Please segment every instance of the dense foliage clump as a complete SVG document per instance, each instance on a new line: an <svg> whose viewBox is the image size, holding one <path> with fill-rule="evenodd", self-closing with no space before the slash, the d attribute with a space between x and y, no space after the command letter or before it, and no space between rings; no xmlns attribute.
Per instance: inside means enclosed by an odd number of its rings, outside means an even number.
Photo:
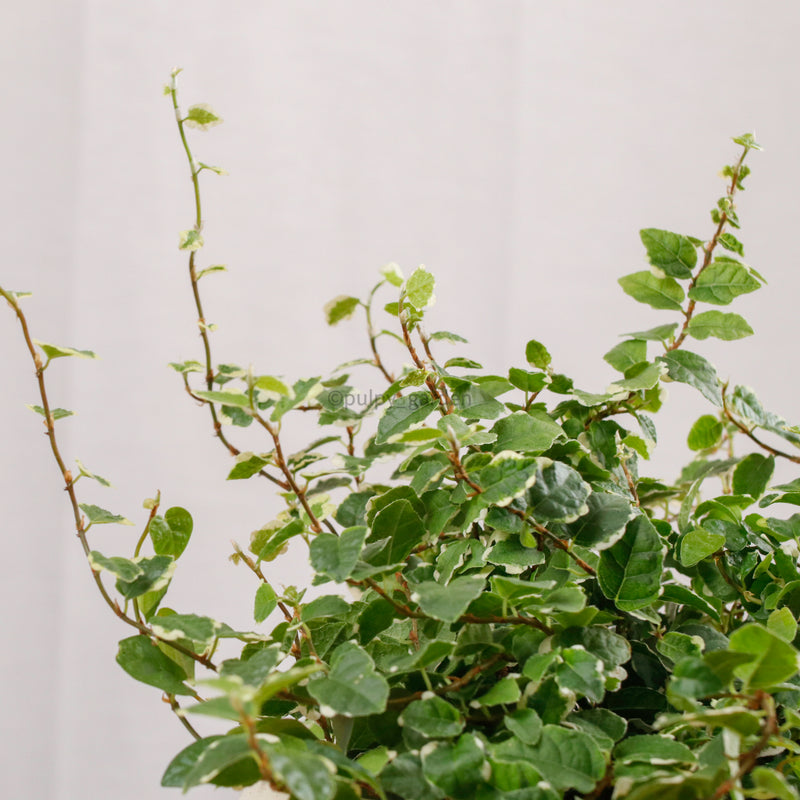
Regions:
<svg viewBox="0 0 800 800"><path fill-rule="evenodd" d="M286 510L258 530L233 559L253 575L255 630L241 633L210 617L176 612L164 605L173 572L193 530L190 513L149 500L150 517L127 555L105 555L90 548L86 534L93 525L128 521L98 506L78 503L75 486L81 477L106 482L79 463L74 475L58 451L54 423L71 412L49 405L43 376L54 358L92 353L32 341L17 293L0 290L19 317L36 369L45 424L75 512L76 527L97 585L116 614L136 631L119 643L118 664L135 678L162 690L194 740L165 771L163 786L241 786L264 780L298 800L397 798L404 800L544 800L623 797L633 800L720 800L725 797L800 799L800 684L797 642L800 516L780 513L800 501L800 481L771 485L776 459L800 463L800 430L764 408L749 387L726 385L695 347L710 336L731 341L753 333L743 317L719 308L760 287L764 279L744 262L734 199L749 171L744 158L759 147L749 134L735 139L741 154L724 172L728 188L712 212L713 227L706 241L654 228L640 231L649 267L619 280L627 295L664 313L664 321L649 330L627 334L604 358L620 375L604 394L588 393L555 369L545 345L533 339L506 375L486 374L470 357L441 355L460 336L426 329L426 315L434 299L434 277L422 266L406 277L390 264L365 299L340 295L325 308L330 325L363 313L370 354L321 376L289 381L213 360L198 282L217 267L198 268L203 238L198 175L214 168L193 159L185 127L207 128L221 120L207 105L179 111L174 74L166 92L173 104L195 191L196 223L181 235L197 309L204 358L174 365L191 396L208 408L216 434L233 458L229 480L265 478L286 501ZM688 383L709 401L709 412L687 426L692 459L673 483L646 476L665 381ZM279 558L294 540L304 540L315 576L310 591L270 583L262 566ZM282 446L283 429L298 412L316 417L324 435L291 455ZM383 344L392 341L404 349L406 365L388 364ZM239 641L235 658L216 659L220 640ZM233 442L248 426L256 430L246 451ZM380 392L364 390L380 372L386 382Z"/></svg>

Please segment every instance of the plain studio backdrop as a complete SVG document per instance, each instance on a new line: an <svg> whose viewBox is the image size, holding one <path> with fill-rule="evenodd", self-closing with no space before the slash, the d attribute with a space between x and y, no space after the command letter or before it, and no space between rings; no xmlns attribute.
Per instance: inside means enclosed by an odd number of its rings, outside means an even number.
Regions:
<svg viewBox="0 0 800 800"><path fill-rule="evenodd" d="M62 360L47 370L53 404L79 412L58 425L65 455L110 478L116 489L81 483L82 498L144 523L142 500L161 489L165 505L184 505L195 515L195 536L179 567L169 603L180 611L206 612L239 627L252 626L253 576L228 562L232 538L243 543L280 508L266 482L224 482L230 460L212 436L206 412L189 401L167 362L201 356L179 232L193 224L192 192L168 99L160 92L173 66L181 65L182 103L208 102L226 119L223 126L190 135L198 159L227 168L229 177L203 176L205 235L201 264L226 263L230 272L203 281L216 358L293 378L328 372L336 363L368 353L361 321L327 329L321 307L337 293L364 294L385 262L428 266L439 282L431 326L458 331L472 342L456 351L497 372L524 365L524 342L535 337L550 346L555 366L588 390L601 391L615 375L601 357L624 332L673 320L674 316L636 304L617 287L617 277L645 267L638 229L657 226L707 239L712 232L708 211L725 189L718 170L738 155L731 137L753 129L766 150L751 157L753 171L739 205L747 259L770 283L734 305L756 329L756 336L734 343L704 342L694 347L716 363L722 377L755 386L767 406L797 421L796 313L800 279L795 246L800 178L798 10L789 2L540 2L475 0L244 2L142 0L136 4L50 0L7 7L2 34L3 260L0 285L35 292L25 305L36 338L98 351L101 361ZM37 402L35 381L16 322L8 309L0 316L2 561L2 701L1 796L50 800L129 800L169 795L158 783L168 759L189 740L153 688L133 682L114 662L117 640L130 634L103 605L89 576L40 422L24 405ZM674 385L653 469L671 479L682 460L689 421L709 409L689 391ZM107 526L92 531L92 546L110 554L130 553L138 529ZM301 554L269 572L278 584L304 580L305 564ZM266 449L254 431L233 431L245 448ZM361 373L361 388L382 391L378 374ZM205 787L195 797L222 796Z"/></svg>

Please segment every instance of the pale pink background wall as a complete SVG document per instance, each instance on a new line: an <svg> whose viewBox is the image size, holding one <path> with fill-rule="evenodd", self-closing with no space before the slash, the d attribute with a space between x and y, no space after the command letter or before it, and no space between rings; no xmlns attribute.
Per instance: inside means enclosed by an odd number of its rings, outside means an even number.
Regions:
<svg viewBox="0 0 800 800"><path fill-rule="evenodd" d="M644 265L637 230L651 225L708 237L708 210L723 189L716 172L736 151L728 137L753 129L768 149L752 158L754 172L740 206L748 258L771 282L766 289L737 303L758 332L746 342L701 346L725 375L758 387L766 403L797 420L796 351L800 274L794 245L800 180L798 11L787 2L540 2L532 0L362 0L109 2L41 0L7 7L2 28L2 285L36 292L26 307L39 338L98 350L102 361L57 363L50 376L53 398L80 415L61 424L64 450L114 481L115 491L90 490L84 497L142 521L141 501L160 487L168 504L186 505L197 518L195 540L173 590L172 605L248 626L253 583L226 561L232 537L243 541L277 509L264 485L222 482L230 464L211 437L205 415L188 403L166 362L199 355L178 232L191 224L190 186L162 85L174 65L184 66L183 99L213 103L227 123L195 139L198 158L226 166L231 176L205 180L207 263L225 261L232 271L205 286L218 357L293 376L314 373L365 350L358 326L325 329L320 307L336 293L364 291L380 265L393 259L409 270L424 261L440 280L435 320L474 341L464 352L497 371L522 362L524 342L533 336L548 343L558 369L579 375L584 389L601 389L614 374L600 359L621 331L661 322L659 315L626 299L614 281ZM113 663L117 640L126 634L102 605L91 585L39 424L23 404L35 401L35 387L13 318L0 313L2 568L0 795L48 800L130 800L168 795L157 785L166 760L186 739L155 691L134 683ZM667 426L656 465L669 477L680 459L686 428ZM127 549L128 529L107 527L96 534L95 547ZM703 405L676 388L671 419L679 402Z"/></svg>

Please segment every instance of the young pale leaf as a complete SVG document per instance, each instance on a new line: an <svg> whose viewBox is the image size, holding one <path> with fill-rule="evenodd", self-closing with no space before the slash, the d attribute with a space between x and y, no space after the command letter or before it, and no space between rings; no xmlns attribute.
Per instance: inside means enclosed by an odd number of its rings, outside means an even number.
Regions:
<svg viewBox="0 0 800 800"><path fill-rule="evenodd" d="M405 295L408 302L419 311L434 304L435 300L435 283L434 276L423 266L419 266L411 275L406 283Z"/></svg>
<svg viewBox="0 0 800 800"><path fill-rule="evenodd" d="M76 357L90 359L96 359L97 355L93 351L87 350L82 350L70 347L60 346L42 342L34 339L34 343L41 348L49 360L61 357Z"/></svg>
<svg viewBox="0 0 800 800"><path fill-rule="evenodd" d="M328 325L334 326L343 320L350 318L354 313L360 302L356 297L344 295L339 295L327 303L324 307L326 318Z"/></svg>
<svg viewBox="0 0 800 800"><path fill-rule="evenodd" d="M185 671L166 655L146 636L137 635L120 641L116 661L133 678L146 684L156 687L169 694L182 695L195 695L194 691L184 683L187 677Z"/></svg>
<svg viewBox="0 0 800 800"><path fill-rule="evenodd" d="M433 412L437 405L436 400L426 391L421 391L397 398L386 408L378 423L376 443L381 444L387 442L389 438L405 431L412 425L425 419Z"/></svg>
<svg viewBox="0 0 800 800"><path fill-rule="evenodd" d="M745 320L738 314L712 310L695 315L690 321L687 329L689 334L697 339L702 340L712 336L727 341L739 339L753 334L753 330Z"/></svg>
<svg viewBox="0 0 800 800"><path fill-rule="evenodd" d="M196 396L214 403L218 403L235 407L246 408L250 408L250 400L244 393L231 391L211 391L199 390L194 392Z"/></svg>
<svg viewBox="0 0 800 800"><path fill-rule="evenodd" d="M187 110L187 115L183 122L186 126L202 130L206 130L214 126L221 124L223 120L208 104L202 103L190 106Z"/></svg>
<svg viewBox="0 0 800 800"><path fill-rule="evenodd" d="M680 311L685 296L683 288L671 277L658 278L649 271L642 271L622 277L618 281L624 292L639 302L644 303L656 309Z"/></svg>
<svg viewBox="0 0 800 800"><path fill-rule="evenodd" d="M735 675L744 681L745 690L769 689L787 680L796 674L800 665L797 650L775 633L757 623L749 623L739 628L731 634L729 647L731 651L755 656L752 660L734 669Z"/></svg>
<svg viewBox="0 0 800 800"><path fill-rule="evenodd" d="M622 380L617 380L607 388L610 393L614 393L620 390L629 391L638 391L650 389L657 385L662 375L666 372L666 368L661 362L651 363L641 362L632 366L626 371Z"/></svg>
<svg viewBox="0 0 800 800"><path fill-rule="evenodd" d="M83 476L93 480L105 487L110 487L113 485L108 480L101 476L88 470L82 462L78 459L76 459L80 474Z"/></svg>
<svg viewBox="0 0 800 800"><path fill-rule="evenodd" d="M760 286L759 282L744 265L733 259L721 258L716 260L700 273L695 284L689 291L689 297L693 300L718 305L727 305L738 296L757 290Z"/></svg>
<svg viewBox="0 0 800 800"><path fill-rule="evenodd" d="M663 562L664 546L655 528L646 516L641 515L629 522L622 538L610 548L602 551L598 572L598 581L605 596L613 600L619 609L628 612L643 608L657 600L661 587L661 577Z"/></svg>
<svg viewBox="0 0 800 800"><path fill-rule="evenodd" d="M380 268L380 272L381 274L387 282L396 287L401 287L404 280L404 277L402 271L398 264L391 262Z"/></svg>
<svg viewBox="0 0 800 800"><path fill-rule="evenodd" d="M333 651L330 661L330 671L326 676L310 681L307 688L312 697L334 713L347 717L360 717L383 712L389 695L389 687L384 677L376 672L373 660L363 648L351 642L344 642Z"/></svg>
<svg viewBox="0 0 800 800"><path fill-rule="evenodd" d="M688 435L687 442L689 448L694 451L698 451L708 449L717 445L721 439L723 431L723 426L720 419L712 415L703 415L694 423Z"/></svg>
<svg viewBox="0 0 800 800"><path fill-rule="evenodd" d="M691 385L703 394L706 398L719 407L722 407L722 397L720 385L720 381L714 368L706 359L697 354L682 349L669 352L657 358L667 365L669 377L673 380Z"/></svg>
<svg viewBox="0 0 800 800"><path fill-rule="evenodd" d="M452 623L465 613L470 603L481 595L485 587L485 579L478 575L470 575L456 578L446 586L434 581L426 581L412 586L412 600L418 603L422 611L433 618Z"/></svg>
<svg viewBox="0 0 800 800"><path fill-rule="evenodd" d="M526 360L533 366L543 370L547 369L551 362L551 355L545 346L536 340L530 340L526 345Z"/></svg>
<svg viewBox="0 0 800 800"><path fill-rule="evenodd" d="M697 261L697 251L691 240L685 236L663 230L648 228L640 231L640 237L646 248L649 262L666 275L676 278L683 279L690 278Z"/></svg>
<svg viewBox="0 0 800 800"><path fill-rule="evenodd" d="M188 229L180 232L179 237L179 249L192 252L197 251L204 245L204 239L198 230L194 229Z"/></svg>

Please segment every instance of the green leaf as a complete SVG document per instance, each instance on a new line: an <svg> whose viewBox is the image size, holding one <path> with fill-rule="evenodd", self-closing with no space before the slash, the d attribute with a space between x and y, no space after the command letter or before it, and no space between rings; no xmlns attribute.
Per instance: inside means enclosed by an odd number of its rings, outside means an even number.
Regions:
<svg viewBox="0 0 800 800"><path fill-rule="evenodd" d="M351 642L344 642L333 651L330 661L330 671L327 676L310 681L307 688L312 697L332 712L348 717L359 717L384 712L389 693L389 687L385 679L375 671L374 662L364 649Z"/></svg>
<svg viewBox="0 0 800 800"><path fill-rule="evenodd" d="M517 388L530 393L537 393L543 389L549 382L549 376L544 372L533 372L524 370L517 368L509 368L509 381Z"/></svg>
<svg viewBox="0 0 800 800"><path fill-rule="evenodd" d="M156 516L151 520L148 532L155 552L160 555L167 555L177 558L183 553L190 539L193 529L193 520L190 513L182 507L172 507L166 511L164 517Z"/></svg>
<svg viewBox="0 0 800 800"><path fill-rule="evenodd" d="M75 412L60 408L50 408L50 413L54 421L56 421L71 416L75 414ZM43 417L46 417L46 413L44 408L38 405L27 405L26 407L32 410Z"/></svg>
<svg viewBox="0 0 800 800"><path fill-rule="evenodd" d="M629 522L622 538L610 548L602 551L597 576L601 588L606 597L613 600L620 610L630 612L643 608L656 600L660 592L664 547L656 530L646 516L640 515Z"/></svg>
<svg viewBox="0 0 800 800"><path fill-rule="evenodd" d="M741 256L744 256L744 249L742 244L733 234L725 232L718 239L719 244L724 248Z"/></svg>
<svg viewBox="0 0 800 800"><path fill-rule="evenodd" d="M724 534L710 532L701 527L697 527L687 532L680 540L679 553L679 560L684 567L692 567L707 557L723 548L726 540Z"/></svg>
<svg viewBox="0 0 800 800"><path fill-rule="evenodd" d="M302 521L295 519L282 526L263 529L254 534L255 539L254 543L255 547L251 545L251 549L256 553L259 559L266 561L272 561L283 552L287 542L292 538L304 532L304 526Z"/></svg>
<svg viewBox="0 0 800 800"><path fill-rule="evenodd" d="M244 452L236 456L236 463L227 476L227 480L238 480L247 479L257 474L269 463L269 459L255 454L251 452Z"/></svg>
<svg viewBox="0 0 800 800"><path fill-rule="evenodd" d="M184 120L184 124L188 127L204 130L222 123L223 119L206 103L190 105L187 110L187 114Z"/></svg>
<svg viewBox="0 0 800 800"><path fill-rule="evenodd" d="M688 435L687 444L691 450L696 451L708 449L717 445L721 439L723 431L723 426L720 419L712 415L702 415L693 425Z"/></svg>
<svg viewBox="0 0 800 800"><path fill-rule="evenodd" d="M171 580L176 564L175 560L171 556L157 555L149 558L138 557L135 562L142 570L141 574L129 581L119 576L116 585L117 590L127 599L133 599L150 592L157 592L167 587Z"/></svg>
<svg viewBox="0 0 800 800"><path fill-rule="evenodd" d="M657 359L667 364L669 377L673 380L691 385L718 407L722 407L722 399L720 381L714 368L706 359L697 354L682 349L670 351Z"/></svg>
<svg viewBox="0 0 800 800"><path fill-rule="evenodd" d="M268 582L262 582L259 586L256 592L254 606L254 618L257 623L261 623L274 611L277 606L277 595Z"/></svg>
<svg viewBox="0 0 800 800"><path fill-rule="evenodd" d="M690 335L699 340L703 340L711 336L727 341L739 339L753 334L753 330L743 318L737 314L711 310L693 316L689 323L687 330Z"/></svg>
<svg viewBox="0 0 800 800"><path fill-rule="evenodd" d="M628 369L634 365L647 360L647 346L646 341L639 339L633 339L621 342L609 351L603 356L604 360L617 370L624 373Z"/></svg>
<svg viewBox="0 0 800 800"><path fill-rule="evenodd" d="M146 684L156 687L169 694L182 695L195 695L194 691L184 683L187 677L185 671L166 655L146 636L136 635L120 641L116 661L133 678Z"/></svg>
<svg viewBox="0 0 800 800"><path fill-rule="evenodd" d="M543 727L542 721L533 709L523 708L505 716L504 721L506 728L514 734L518 739L526 744L535 745L540 739Z"/></svg>
<svg viewBox="0 0 800 800"><path fill-rule="evenodd" d="M314 600L305 605L302 610L301 619L306 622L316 619L327 617L342 617L347 614L350 609L349 604L342 598L337 595L325 595Z"/></svg>
<svg viewBox="0 0 800 800"><path fill-rule="evenodd" d="M614 760L622 764L641 763L656 765L675 764L684 764L691 765L697 763L697 757L687 746L670 738L658 735L638 735L628 737L617 745L613 754Z"/></svg>
<svg viewBox="0 0 800 800"><path fill-rule="evenodd" d="M376 443L381 444L406 430L412 425L426 419L437 407L437 401L426 391L420 391L394 399L386 408L378 423Z"/></svg>
<svg viewBox="0 0 800 800"><path fill-rule="evenodd" d="M255 383L256 388L266 392L276 394L282 396L289 396L291 393L289 389L283 381L271 375L259 376Z"/></svg>
<svg viewBox="0 0 800 800"><path fill-rule="evenodd" d="M199 280L205 276L205 275L218 272L227 271L227 266L220 264L216 264L203 269L199 270L197 274L197 280ZM206 167L215 171L217 171L210 167Z"/></svg>
<svg viewBox="0 0 800 800"><path fill-rule="evenodd" d="M546 347L541 343L536 340L530 340L526 345L526 359L531 365L543 370L547 369L551 362L551 356Z"/></svg>
<svg viewBox="0 0 800 800"><path fill-rule="evenodd" d="M449 738L457 736L463 729L464 723L459 712L454 706L437 696L433 696L425 699L417 700L408 705L401 714L399 722L404 728L414 731L425 738L432 739Z"/></svg>
<svg viewBox="0 0 800 800"><path fill-rule="evenodd" d="M744 265L734 259L726 258L720 258L711 263L707 268L700 273L694 285L689 292L690 299L717 305L727 305L738 296L757 290L760 286L759 282Z"/></svg>
<svg viewBox="0 0 800 800"><path fill-rule="evenodd" d="M435 742L426 746L421 753L424 773L426 778L451 797L460 798L472 797L476 786L480 783L482 776L482 768L485 760L484 749L473 734L465 733L454 743Z"/></svg>
<svg viewBox="0 0 800 800"><path fill-rule="evenodd" d="M164 616L159 616L151 621L152 630L161 640L172 641L187 639L202 645L208 645L213 642L221 628L222 624L208 617L191 614L172 614Z"/></svg>
<svg viewBox="0 0 800 800"><path fill-rule="evenodd" d="M335 767L332 761L322 756L307 752L296 745L294 741L284 736L280 742L273 742L274 737L270 737L263 747L267 755L270 766L280 782L286 786L295 800L332 800L337 787L334 779ZM329 755L333 756L336 751L332 751ZM290 747L290 742L295 745ZM344 795L345 800L349 797Z"/></svg>
<svg viewBox="0 0 800 800"><path fill-rule="evenodd" d="M791 643L796 638L798 625L792 612L787 606L774 610L767 619L767 629L785 641Z"/></svg>
<svg viewBox="0 0 800 800"><path fill-rule="evenodd" d="M184 791L196 786L213 782L221 773L243 761L254 760L254 754L251 750L247 734L234 734L221 737L212 742L202 751L194 765L185 775L183 787Z"/></svg>
<svg viewBox="0 0 800 800"><path fill-rule="evenodd" d="M564 792L572 788L581 793L589 793L603 776L606 769L605 761L601 752L591 737L582 732L555 725L545 725L539 743L529 748L529 761L558 792Z"/></svg>
<svg viewBox="0 0 800 800"><path fill-rule="evenodd" d="M733 493L739 495L748 495L756 499L762 496L768 485L774 471L775 463L774 456L764 456L758 453L753 453L744 457L734 469L732 483Z"/></svg>
<svg viewBox="0 0 800 800"><path fill-rule="evenodd" d="M652 328L644 331L622 334L634 340L657 341L666 341L672 337L677 327L677 323L669 323Z"/></svg>
<svg viewBox="0 0 800 800"><path fill-rule="evenodd" d="M126 581L131 581L143 574L143 569L139 564L126 558L120 557L106 557L101 553L97 551L91 551L88 557L91 568L96 571L102 570L107 571L119 578Z"/></svg>
<svg viewBox="0 0 800 800"><path fill-rule="evenodd" d="M562 663L558 664L555 671L555 679L560 687L573 692L578 696L586 697L593 703L600 703L605 692L605 682L606 678L603 661L580 646L564 649L561 654Z"/></svg>
<svg viewBox="0 0 800 800"><path fill-rule="evenodd" d="M77 349L72 347L60 346L42 342L35 339L33 342L41 348L49 360L61 357L76 357L90 359L96 359L97 355L93 351Z"/></svg>
<svg viewBox="0 0 800 800"><path fill-rule="evenodd" d="M477 477L483 491L478 497L481 504L485 506L494 505L503 507L508 505L517 497L522 495L535 482L538 463L537 458L526 458L511 450L504 450L493 457L491 462L481 470Z"/></svg>
<svg viewBox="0 0 800 800"><path fill-rule="evenodd" d="M748 796L755 798L777 798L777 800L798 800L798 791L790 785L786 777L776 769L766 766L755 766L750 773L753 789L748 791Z"/></svg>
<svg viewBox="0 0 800 800"><path fill-rule="evenodd" d="M676 278L683 279L690 278L697 261L697 251L691 240L685 236L663 230L648 228L640 231L640 237L646 248L649 262L660 270L666 275Z"/></svg>
<svg viewBox="0 0 800 800"><path fill-rule="evenodd" d="M431 306L435 301L434 288L435 290L435 281L433 275L423 266L419 266L411 275L406 283L405 296L410 304L420 311L427 307Z"/></svg>
<svg viewBox="0 0 800 800"><path fill-rule="evenodd" d="M752 133L746 133L732 139L733 142L743 147L747 150L751 149L758 150L764 149L756 142Z"/></svg>
<svg viewBox="0 0 800 800"><path fill-rule="evenodd" d="M730 637L729 649L734 652L744 653L754 656L753 660L738 667L734 671L735 675L744 681L745 689L769 689L787 680L796 674L800 665L798 661L798 653L793 646L782 639L779 635L757 623L749 623L737 629Z"/></svg>
<svg viewBox="0 0 800 800"><path fill-rule="evenodd" d="M360 302L356 297L344 295L339 295L327 303L324 307L325 314L328 325L333 326L337 324L341 321L349 318L353 315Z"/></svg>
<svg viewBox="0 0 800 800"><path fill-rule="evenodd" d="M570 523L590 511L586 500L591 493L591 486L583 480L577 470L560 461L553 462L545 458L540 458L535 477L535 481L528 494L528 503L535 518L548 521Z"/></svg>
<svg viewBox="0 0 800 800"><path fill-rule="evenodd" d="M659 362L650 364L645 362L640 362L627 370L622 380L618 380L610 385L608 391L613 393L618 390L633 391L638 391L650 389L657 385L661 377L666 371L665 366Z"/></svg>
<svg viewBox="0 0 800 800"><path fill-rule="evenodd" d="M495 447L496 451L511 450L518 452L542 452L548 449L557 438L564 435L564 431L546 412L534 410L530 412L518 411L500 419L493 425L492 430L497 436Z"/></svg>
<svg viewBox="0 0 800 800"><path fill-rule="evenodd" d="M635 513L635 509L629 500L618 495L594 492L587 499L588 512L568 527L577 545L602 551L613 545L623 534L626 526Z"/></svg>
<svg viewBox="0 0 800 800"><path fill-rule="evenodd" d="M385 541L386 545L381 551L381 560L370 559L371 564L388 564L403 561L416 546L421 543L427 532L423 520L408 500L399 499L380 509L373 519L371 532L368 538L369 542Z"/></svg>
<svg viewBox="0 0 800 800"><path fill-rule="evenodd" d="M110 524L114 523L126 525L133 525L133 523L123 516L114 514L95 505L85 504L80 504L79 506L86 516L90 523L95 524Z"/></svg>
<svg viewBox="0 0 800 800"><path fill-rule="evenodd" d="M107 487L107 488L113 486L108 480L101 476L88 470L79 459L75 459L79 469L80 475L81 475L94 480L102 486Z"/></svg>
<svg viewBox="0 0 800 800"><path fill-rule="evenodd" d="M498 705L503 705L516 704L520 699L521 695L521 691L516 678L509 676L499 680L490 687L488 691L471 701L472 707L488 707Z"/></svg>
<svg viewBox="0 0 800 800"><path fill-rule="evenodd" d="M741 418L778 435L800 447L800 435L797 430L789 426L783 418L772 412L766 410L750 388L742 386L736 386L728 398L729 407Z"/></svg>
<svg viewBox="0 0 800 800"><path fill-rule="evenodd" d="M642 271L620 278L618 281L624 292L639 302L644 303L656 309L680 311L685 296L682 287L671 277L658 278L649 271Z"/></svg>
<svg viewBox="0 0 800 800"><path fill-rule="evenodd" d="M418 604L425 614L439 620L452 623L465 613L470 603L481 595L485 587L485 578L479 575L470 575L456 578L446 586L434 581L427 581L411 585L412 592L411 599Z"/></svg>
<svg viewBox="0 0 800 800"><path fill-rule="evenodd" d="M344 582L351 575L360 555L367 533L366 526L356 526L345 529L338 537L332 534L323 533L316 536L310 546L310 558L312 566L316 572L328 576L338 582Z"/></svg>

